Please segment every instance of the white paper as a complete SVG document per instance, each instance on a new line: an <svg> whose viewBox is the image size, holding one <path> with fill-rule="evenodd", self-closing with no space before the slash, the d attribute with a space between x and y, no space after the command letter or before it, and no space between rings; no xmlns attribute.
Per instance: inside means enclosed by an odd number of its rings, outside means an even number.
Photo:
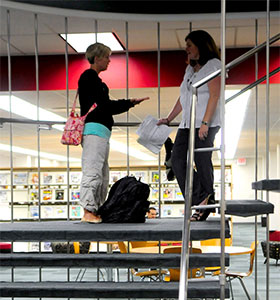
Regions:
<svg viewBox="0 0 280 300"><path fill-rule="evenodd" d="M158 126L157 124L158 120L151 116L147 116L144 120L139 127L136 132L139 136L138 140L136 141L148 149L155 154L157 154L160 152L161 148L168 137L172 131L172 129L166 125L163 124Z"/></svg>

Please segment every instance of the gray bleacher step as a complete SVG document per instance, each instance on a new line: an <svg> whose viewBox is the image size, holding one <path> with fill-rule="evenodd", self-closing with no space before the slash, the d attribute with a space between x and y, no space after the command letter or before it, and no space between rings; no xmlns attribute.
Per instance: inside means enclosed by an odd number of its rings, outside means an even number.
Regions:
<svg viewBox="0 0 280 300"><path fill-rule="evenodd" d="M110 254L67 254L41 253L10 253L8 254L0 254L0 266L21 267L73 267L95 268L100 267L105 268L110 267L121 268L138 267L157 268L180 267L180 254L135 254L137 253L125 254L116 253ZM206 254L194 253L190 255L190 268L201 267L205 266L210 267L220 265L220 253L212 253ZM229 257L226 253L226 258L225 262L226 266L229 266Z"/></svg>
<svg viewBox="0 0 280 300"><path fill-rule="evenodd" d="M272 214L274 211L274 205L270 203L260 200L227 200L226 203L226 209L225 214L238 216L245 217L260 215L265 214Z"/></svg>
<svg viewBox="0 0 280 300"><path fill-rule="evenodd" d="M12 282L0 282L0 297L26 297L75 298L153 298L178 298L178 294L179 282ZM188 283L188 298L220 298L220 284L218 279L191 279ZM225 294L226 298L229 298L229 289L226 283Z"/></svg>
<svg viewBox="0 0 280 300"><path fill-rule="evenodd" d="M252 189L258 190L262 190L276 192L280 192L280 179L267 179L263 180L255 182L252 183Z"/></svg>
<svg viewBox="0 0 280 300"><path fill-rule="evenodd" d="M2 222L0 228L0 237L1 241L160 241L173 241L182 240L183 218L166 218L164 219L149 219L144 223L124 223L112 224L104 223L96 224L82 223L79 221L61 221L39 222L16 222L12 223ZM220 219L209 220L202 222L191 222L191 240L202 240L216 238L220 238ZM225 221L225 238L230 237L229 222Z"/></svg>

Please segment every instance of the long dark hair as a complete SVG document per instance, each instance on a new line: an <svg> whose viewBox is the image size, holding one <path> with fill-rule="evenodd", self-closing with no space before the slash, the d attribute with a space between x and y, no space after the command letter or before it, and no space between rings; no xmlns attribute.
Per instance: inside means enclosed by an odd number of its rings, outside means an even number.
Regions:
<svg viewBox="0 0 280 300"><path fill-rule="evenodd" d="M191 32L186 36L185 40L186 42L189 38L198 49L199 51L199 58L197 61L191 60L190 63L193 66L197 64L197 63L201 65L202 66L206 64L208 60L215 58L220 59L220 55L219 50L214 40L209 33L203 30L197 30Z"/></svg>

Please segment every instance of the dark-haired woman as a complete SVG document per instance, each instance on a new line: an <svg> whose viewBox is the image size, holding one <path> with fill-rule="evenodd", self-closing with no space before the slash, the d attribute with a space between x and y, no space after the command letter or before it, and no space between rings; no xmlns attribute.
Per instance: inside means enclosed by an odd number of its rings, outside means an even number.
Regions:
<svg viewBox="0 0 280 300"><path fill-rule="evenodd" d="M185 195L186 165L189 137L190 115L192 96L192 91L191 86L208 75L221 68L219 51L212 37L206 31L198 30L190 33L185 37L186 45L186 50L188 57L188 65L186 69L183 81L180 87L180 95L173 108L167 117L159 120L158 125L163 124L169 124L182 110L182 120L179 126L172 152L172 167L183 195ZM213 147L215 136L220 127L220 111L219 107L220 89L220 77L217 77L197 89L198 97L196 110L195 137L195 148L204 148ZM194 175L192 203L194 205L215 204L213 184L214 178L212 160L212 151L207 152L195 152L194 158L196 171ZM206 210L197 210L191 217L191 221L204 221L212 211L208 209Z"/></svg>

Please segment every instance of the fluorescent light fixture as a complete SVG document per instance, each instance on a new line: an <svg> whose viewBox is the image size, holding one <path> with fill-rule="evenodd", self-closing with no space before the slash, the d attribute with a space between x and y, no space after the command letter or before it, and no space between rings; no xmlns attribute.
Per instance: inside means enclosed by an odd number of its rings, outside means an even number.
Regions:
<svg viewBox="0 0 280 300"><path fill-rule="evenodd" d="M37 106L30 103L24 100L13 95L11 97L11 109L12 113L16 114L25 118L33 120L37 120ZM47 110L40 108L39 109L39 121L51 121L66 122L66 119L54 113L50 112ZM10 111L9 102L9 96L7 95L1 95L0 98L0 109L2 109L9 112ZM54 125L53 128L63 131L64 125Z"/></svg>
<svg viewBox="0 0 280 300"><path fill-rule="evenodd" d="M225 159L233 159L235 155L239 139L243 124L246 113L247 108L251 92L251 90L249 90L244 93L233 100L229 102L225 105ZM225 99L227 99L239 92L239 90L225 90ZM220 132L216 135L215 144L219 146L221 143L221 137ZM218 152L218 156L220 157L220 152Z"/></svg>
<svg viewBox="0 0 280 300"><path fill-rule="evenodd" d="M150 155L144 153L132 147L129 147L129 155L133 157L137 158L141 160L148 161L155 161L157 158ZM126 144L116 141L112 139L110 141L110 148L116 151L126 154L127 152L127 148Z"/></svg>
<svg viewBox="0 0 280 300"><path fill-rule="evenodd" d="M31 120L37 120L37 106L30 103L22 99L12 95L11 98L11 109L12 113L13 113ZM66 118L64 118L56 114L41 108L39 108L39 121L53 121L66 122ZM138 159L146 161L152 161L157 159L150 155L144 153L132 147L129 147L129 155ZM110 138L110 145L113 150L126 154L127 148L126 144L121 143L114 140ZM9 95L0 95L0 109L10 112L9 101ZM53 125L52 127L60 131L63 131L65 125ZM37 156L37 151L35 155Z"/></svg>
<svg viewBox="0 0 280 300"><path fill-rule="evenodd" d="M20 147L14 146L12 146L12 151L16 153L33 156L37 157L38 155L38 151ZM50 153L40 151L40 157L52 160L65 161L67 161L67 157L66 156L58 155ZM5 151L10 151L10 145L2 144L0 144L0 150ZM79 162L82 160L75 158L73 158L69 157L69 161L72 162Z"/></svg>
<svg viewBox="0 0 280 300"><path fill-rule="evenodd" d="M94 33L77 33L73 34L67 34L67 42L73 49L79 53L85 53L88 46L96 42L96 34ZM119 41L113 33L109 32L106 32L102 33L97 33L97 42L103 43L105 45L109 47L113 51L120 51L124 50L123 46L121 45ZM65 41L66 39L66 35L64 34L59 34Z"/></svg>

